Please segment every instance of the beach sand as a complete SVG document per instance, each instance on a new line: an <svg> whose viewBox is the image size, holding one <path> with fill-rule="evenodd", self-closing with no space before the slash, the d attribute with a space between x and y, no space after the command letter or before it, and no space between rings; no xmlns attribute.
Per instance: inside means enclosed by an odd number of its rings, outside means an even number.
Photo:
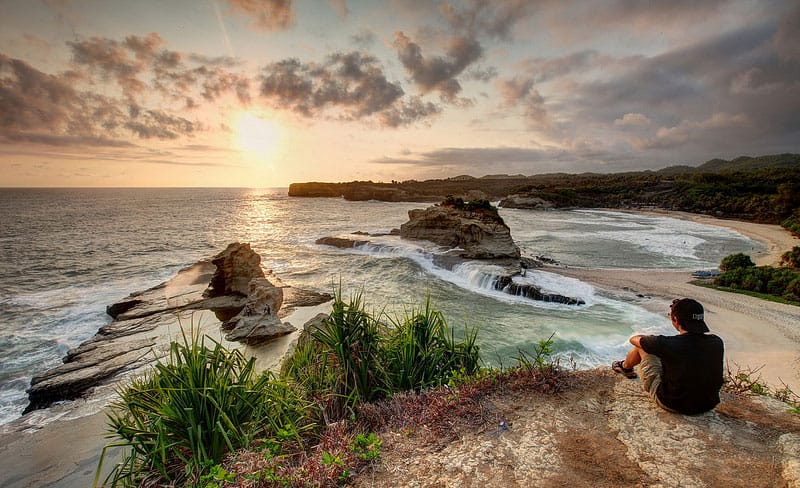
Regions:
<svg viewBox="0 0 800 488"><path fill-rule="evenodd" d="M763 380L773 387L789 386L793 391L800 393L800 307L772 302L744 295L710 289L691 284L691 272L682 271L582 269L553 267L550 271L580 279L597 287L605 293L632 301L653 312L666 314L672 298L691 297L702 303L706 310L706 320L711 330L725 340L727 365L734 371L738 368L756 370ZM633 213L670 217L731 229L766 245L766 249L751 256L758 265L777 265L784 252L800 244L800 240L778 225L760 224L721 219L688 213L653 210Z"/></svg>

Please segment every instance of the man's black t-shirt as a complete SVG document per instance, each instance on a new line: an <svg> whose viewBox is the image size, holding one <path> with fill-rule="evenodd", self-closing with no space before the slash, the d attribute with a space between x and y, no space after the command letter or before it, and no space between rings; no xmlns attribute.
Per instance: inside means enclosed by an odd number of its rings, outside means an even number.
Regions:
<svg viewBox="0 0 800 488"><path fill-rule="evenodd" d="M697 334L688 333L674 336L642 336L639 343L645 352L660 357L663 367L662 380L656 392L659 400L666 406L676 411L686 414L697 414L713 409L719 402L719 391L723 383L723 362L724 346L722 341L718 336L711 334Z"/></svg>

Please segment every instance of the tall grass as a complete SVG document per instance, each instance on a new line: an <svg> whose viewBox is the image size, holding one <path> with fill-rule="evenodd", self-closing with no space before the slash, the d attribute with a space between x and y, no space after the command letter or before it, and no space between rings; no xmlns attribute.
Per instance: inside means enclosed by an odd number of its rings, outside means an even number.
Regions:
<svg viewBox="0 0 800 488"><path fill-rule="evenodd" d="M386 388L390 391L415 390L446 383L452 374L459 372L469 374L475 373L479 367L479 349L476 344L477 330L467 330L463 341L456 341L453 331L448 327L446 320L442 313L432 307L430 297L428 297L423 308L408 310L403 318L393 320L383 352Z"/></svg>
<svg viewBox="0 0 800 488"><path fill-rule="evenodd" d="M345 301L340 291L336 291L332 312L319 328L310 333L310 339L302 342L284 365L282 375L295 382L315 401L324 405L323 412L327 423L354 413L356 405L388 396L397 391L418 390L431 386L445 384L453 374L472 374L479 369L479 349L476 343L477 330L467 330L463 340L458 341L441 312L435 309L428 297L423 307L410 309L401 318L387 318L388 326L382 322L383 313L374 315L365 311L361 293L356 294Z"/></svg>
<svg viewBox="0 0 800 488"><path fill-rule="evenodd" d="M299 434L309 428L309 405L295 390L267 375L256 375L253 359L247 360L237 351L229 351L214 340L212 348L205 345L206 337L184 336L182 343L172 342L168 360L158 362L151 374L133 381L120 392L120 397L108 414L112 435L121 440L114 444L130 448L121 463L114 468L106 481L111 486L137 486L144 483L148 477L157 482L181 483L196 480L207 467L220 463L226 453L248 445L256 438L281 431Z"/></svg>

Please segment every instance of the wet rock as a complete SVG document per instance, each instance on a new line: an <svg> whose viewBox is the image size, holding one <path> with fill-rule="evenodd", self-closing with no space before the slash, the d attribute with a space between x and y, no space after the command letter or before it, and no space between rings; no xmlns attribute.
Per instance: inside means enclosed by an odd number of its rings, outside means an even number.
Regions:
<svg viewBox="0 0 800 488"><path fill-rule="evenodd" d="M579 298L574 298L542 291L542 289L531 284L514 282L512 276L499 276L495 281L493 287L510 295L519 296L535 300L570 305L582 305L586 302Z"/></svg>
<svg viewBox="0 0 800 488"><path fill-rule="evenodd" d="M368 243L370 241L364 240L359 240L343 238L333 237L324 237L316 240L315 243L319 245L325 245L340 248L352 248L360 246Z"/></svg>
<svg viewBox="0 0 800 488"><path fill-rule="evenodd" d="M553 203L539 197L520 194L512 194L500 201L498 205L502 208L531 209L536 209L538 210L555 208Z"/></svg>

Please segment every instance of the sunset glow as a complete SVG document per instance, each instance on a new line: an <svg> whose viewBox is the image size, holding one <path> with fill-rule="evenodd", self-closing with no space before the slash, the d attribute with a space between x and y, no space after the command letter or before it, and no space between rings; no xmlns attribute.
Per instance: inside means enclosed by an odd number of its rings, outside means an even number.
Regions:
<svg viewBox="0 0 800 488"><path fill-rule="evenodd" d="M257 156L268 157L275 151L279 136L279 128L274 122L257 116L249 112L243 114L239 117L237 130L236 145L240 150L250 152Z"/></svg>
<svg viewBox="0 0 800 488"><path fill-rule="evenodd" d="M46 2L5 1L0 8L0 168L0 186L286 186L293 182L440 178L459 175L570 173L654 170L675 164L698 165L710 159L800 152L800 55L800 5L797 1L653 2L562 2L454 0L332 1L229 0L152 2L73 0Z"/></svg>

